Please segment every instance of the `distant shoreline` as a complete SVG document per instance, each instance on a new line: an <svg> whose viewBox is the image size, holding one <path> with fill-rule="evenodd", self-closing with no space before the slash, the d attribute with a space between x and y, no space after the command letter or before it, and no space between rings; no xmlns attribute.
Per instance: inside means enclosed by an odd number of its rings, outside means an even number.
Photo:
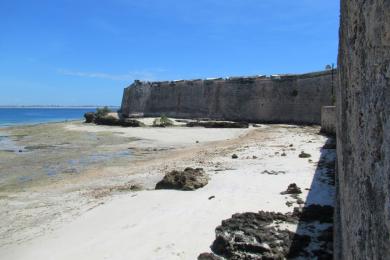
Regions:
<svg viewBox="0 0 390 260"><path fill-rule="evenodd" d="M95 111L98 107L46 107L42 106L40 107L0 107L0 128L16 126L25 125L32 125L44 123L59 122L64 122L74 120L83 120L85 113ZM109 107L110 110L115 111L120 108L114 107Z"/></svg>

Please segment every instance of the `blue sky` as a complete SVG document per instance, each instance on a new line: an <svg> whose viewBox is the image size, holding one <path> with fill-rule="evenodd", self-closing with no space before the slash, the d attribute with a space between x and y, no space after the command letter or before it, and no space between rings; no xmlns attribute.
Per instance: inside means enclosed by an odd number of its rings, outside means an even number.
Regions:
<svg viewBox="0 0 390 260"><path fill-rule="evenodd" d="M58 104L63 105L120 105L123 89L135 79L148 80L167 80L282 73L300 73L324 69L326 64L336 63L338 43L339 11L339 1L333 0L180 0L100 0L0 0L0 105Z"/></svg>

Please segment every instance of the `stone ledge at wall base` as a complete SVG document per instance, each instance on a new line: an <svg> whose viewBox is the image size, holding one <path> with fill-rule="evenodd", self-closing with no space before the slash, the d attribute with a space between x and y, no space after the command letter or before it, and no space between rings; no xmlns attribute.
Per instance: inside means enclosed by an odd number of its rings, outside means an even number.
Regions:
<svg viewBox="0 0 390 260"><path fill-rule="evenodd" d="M336 135L336 107L334 106L323 106L321 109L321 132L327 134L332 135Z"/></svg>

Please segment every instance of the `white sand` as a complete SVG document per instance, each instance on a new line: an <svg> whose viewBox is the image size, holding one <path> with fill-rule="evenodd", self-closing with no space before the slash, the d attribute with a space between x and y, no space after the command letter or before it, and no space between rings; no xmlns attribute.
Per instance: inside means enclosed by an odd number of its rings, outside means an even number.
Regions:
<svg viewBox="0 0 390 260"><path fill-rule="evenodd" d="M187 192L162 190L148 190L114 195L101 206L94 208L51 232L27 242L0 248L0 259L155 259L195 259L200 253L210 251L209 247L215 238L214 230L223 220L238 212L266 210L285 212L293 210L284 203L291 198L280 194L290 183L295 182L303 191L302 198L306 201L308 194L307 188L311 188L309 200L311 203L332 204L334 192L331 187L317 181L312 184L316 169L316 163L320 156L320 147L324 144L325 138L314 133L319 129L308 128L304 129L296 127L263 126L259 131L265 134L251 136L236 142L234 148L218 150L216 156L206 156L196 161L176 162L182 166L203 166L211 178L209 184L200 190ZM141 128L137 129L107 128L130 136L149 139L159 145L164 144L182 145L187 142L214 140L219 136L221 140L243 134L242 130L223 131L212 129L150 129ZM101 127L69 126L72 130L101 131ZM301 150L311 154L313 162L297 157ZM264 170L284 171L285 174L274 175L262 174ZM238 154L239 159L231 159L232 153ZM208 152L212 155L213 149L208 147ZM287 156L280 156L284 149ZM161 177L163 173L155 173ZM214 199L208 200L211 195Z"/></svg>
<svg viewBox="0 0 390 260"><path fill-rule="evenodd" d="M106 126L99 126L87 124L71 124L66 126L67 130L94 132L100 132L109 131L124 136L142 139L136 144L139 146L151 146L155 147L166 146L179 147L187 146L191 144L196 144L196 140L201 143L226 140L239 137L241 135L247 133L250 129L230 129L226 128L222 129L200 128L176 127L158 128L160 127L149 127L129 128Z"/></svg>

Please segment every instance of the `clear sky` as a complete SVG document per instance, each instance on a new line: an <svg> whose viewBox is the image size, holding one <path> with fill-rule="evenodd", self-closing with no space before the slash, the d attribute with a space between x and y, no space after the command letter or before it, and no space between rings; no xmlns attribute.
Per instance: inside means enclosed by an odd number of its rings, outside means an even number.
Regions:
<svg viewBox="0 0 390 260"><path fill-rule="evenodd" d="M339 11L339 0L333 0L136 0L0 0L0 105L47 105L51 104L66 105L120 105L123 89L135 79L148 80L168 80L283 73L300 73L325 69L326 64L336 63L338 43Z"/></svg>

